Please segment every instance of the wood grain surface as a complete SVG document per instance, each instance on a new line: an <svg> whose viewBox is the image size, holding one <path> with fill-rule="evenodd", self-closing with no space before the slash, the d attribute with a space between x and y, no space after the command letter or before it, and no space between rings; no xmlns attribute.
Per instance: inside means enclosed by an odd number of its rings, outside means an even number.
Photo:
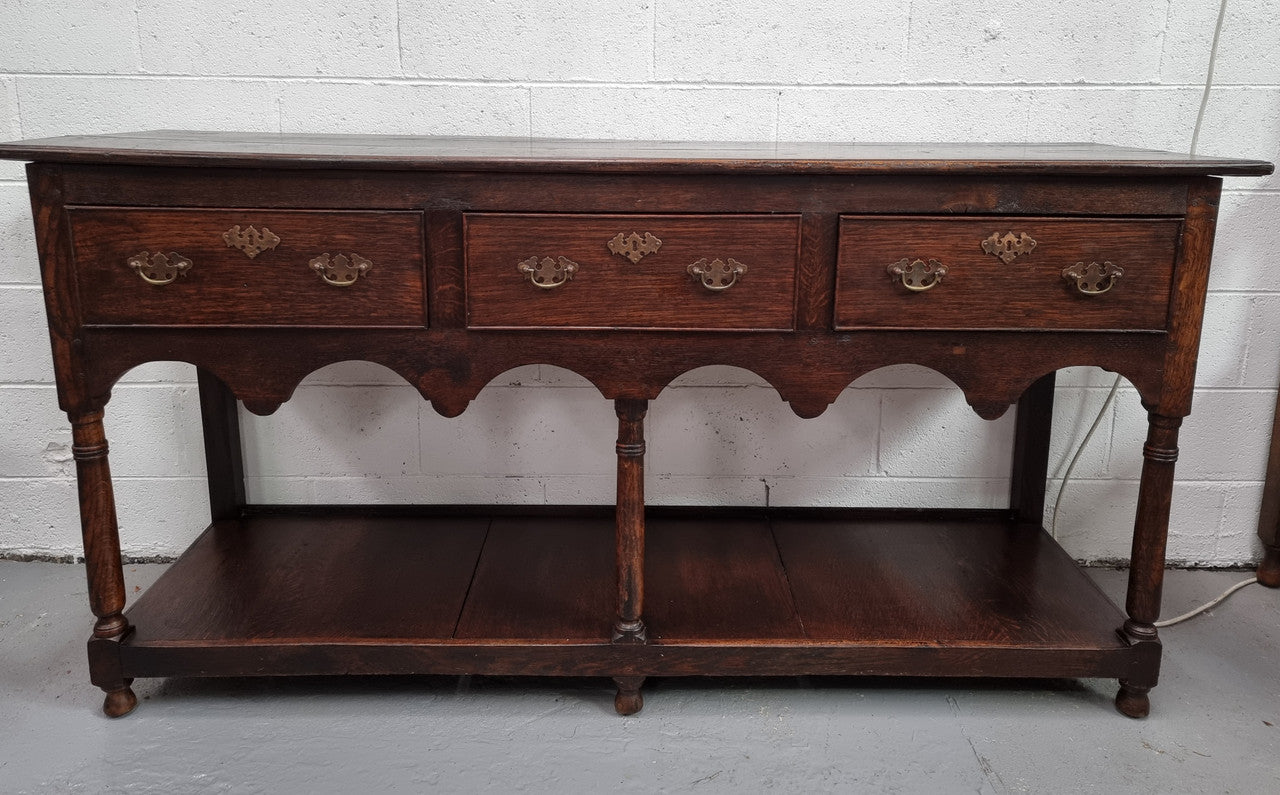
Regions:
<svg viewBox="0 0 1280 795"><path fill-rule="evenodd" d="M527 641L576 641L609 642L615 610L614 530L607 518L496 517L493 521L457 626L457 639L523 639Z"/></svg>
<svg viewBox="0 0 1280 795"><path fill-rule="evenodd" d="M74 208L69 211L85 323L103 324L236 325L426 325L423 255L423 220L421 214L408 212L286 211L247 208L220 210ZM166 285L147 284L126 264L130 257L145 252L178 253L194 263L188 272ZM372 267L351 285L328 285L308 263L326 252L332 256L357 254L372 262ZM221 236L234 226L266 228L280 237L280 244L251 258L228 245Z"/></svg>
<svg viewBox="0 0 1280 795"><path fill-rule="evenodd" d="M727 517L710 521L687 518L653 518L647 527L646 618L654 643L693 643L704 641L798 638L807 637L793 601L767 516L759 514L754 517Z"/></svg>
<svg viewBox="0 0 1280 795"><path fill-rule="evenodd" d="M955 218L893 218L841 217L836 302L836 327L1094 329L1164 329L1167 325L1171 275L1182 226L1176 221L1067 219L1035 217ZM948 270L941 282L925 292L911 292L893 281L886 267L904 258L940 261ZM1062 270L1077 263L1112 262L1124 271L1109 291L1100 295L1084 295L1062 277ZM981 243L993 233L1002 234L1026 234L1036 241L1034 249L1007 263L983 250Z"/></svg>
<svg viewBox="0 0 1280 795"><path fill-rule="evenodd" d="M138 629L122 643L126 676L187 674L272 673L513 673L575 675L761 674L786 672L1038 676L1118 676L1149 662L1147 650L1132 651L1114 632L1124 616L1046 534L993 516L952 511L897 518L887 511L730 511L723 517L657 509L649 529L649 646L611 646L613 529L610 516L572 510L451 517L439 507L417 516L326 516L312 507L305 516L277 512L214 525L127 613Z"/></svg>
<svg viewBox="0 0 1280 795"><path fill-rule="evenodd" d="M600 141L503 137L440 137L342 134L289 134L161 130L86 136L68 136L0 144L0 158L73 163L164 164L193 166L276 165L280 167L508 171L701 172L912 173L960 173L971 172L1087 174L1182 174L1261 175L1272 173L1270 162L1211 157L1086 143L977 143L725 142Z"/></svg>
<svg viewBox="0 0 1280 795"><path fill-rule="evenodd" d="M311 516L266 516L214 523L128 612L142 623L130 640L141 645L246 645L272 640L280 642L445 637L452 635L490 522L485 518L436 519L430 522L408 517L390 517L373 521L341 516Z"/></svg>
<svg viewBox="0 0 1280 795"><path fill-rule="evenodd" d="M680 328L787 329L794 328L796 269L800 238L800 216L659 216L645 215L469 214L464 215L469 327ZM534 286L516 265L530 257L573 260L580 268L572 280L551 289ZM687 272L690 264L718 259L734 259L748 268L733 286L719 291L708 290ZM612 252L607 243L619 233L656 236L661 246L636 262Z"/></svg>

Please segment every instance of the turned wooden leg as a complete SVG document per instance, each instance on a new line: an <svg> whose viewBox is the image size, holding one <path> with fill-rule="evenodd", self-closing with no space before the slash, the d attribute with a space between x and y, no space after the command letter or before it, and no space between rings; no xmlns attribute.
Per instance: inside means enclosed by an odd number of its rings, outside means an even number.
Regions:
<svg viewBox="0 0 1280 795"><path fill-rule="evenodd" d="M614 626L613 643L647 643L646 629L642 619L643 595L644 536L645 532L643 466L645 450L643 423L647 408L647 400L620 399L614 402L619 422L619 434L617 446L616 557L618 580L617 615Z"/></svg>
<svg viewBox="0 0 1280 795"><path fill-rule="evenodd" d="M1145 717L1149 712L1148 692L1158 681L1160 640L1154 624L1159 618L1175 463L1178 455L1177 440L1182 418L1165 416L1150 412L1147 443L1143 447L1144 460L1141 477L1131 557L1126 606L1128 617L1119 633L1131 645L1143 645L1150 649L1149 663L1140 672L1121 680L1115 706L1125 715L1136 718Z"/></svg>
<svg viewBox="0 0 1280 795"><path fill-rule="evenodd" d="M130 627L122 612L125 605L125 589L115 506L108 460L108 447L102 422L103 412L99 410L70 415L73 435L73 454L76 465L82 531L90 606L97 619L88 645L91 681L107 693L103 709L108 716L118 717L131 711L136 704L136 698L129 686L132 680L122 676L118 643L128 634Z"/></svg>
<svg viewBox="0 0 1280 795"><path fill-rule="evenodd" d="M620 715L631 715L639 712L643 706L643 696L640 690L646 678L641 676L615 677L614 681L617 687L617 692L615 696L615 710Z"/></svg>
<svg viewBox="0 0 1280 795"><path fill-rule="evenodd" d="M643 462L645 451L643 423L647 408L647 400L620 399L614 402L619 422L617 447L616 556L618 585L617 609L612 638L614 644L639 645L647 643L647 632L642 617L645 519L644 515ZM615 709L621 716L634 714L642 708L643 700L640 689L646 677L640 676L614 677L616 686Z"/></svg>

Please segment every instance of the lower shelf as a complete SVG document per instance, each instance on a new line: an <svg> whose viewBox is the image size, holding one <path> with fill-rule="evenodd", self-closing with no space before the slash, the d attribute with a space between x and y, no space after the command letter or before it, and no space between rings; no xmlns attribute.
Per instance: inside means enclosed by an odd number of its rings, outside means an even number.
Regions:
<svg viewBox="0 0 1280 795"><path fill-rule="evenodd" d="M1124 677L1154 664L1151 648L1130 647L1116 635L1125 617L1042 529L1012 524L994 514L704 511L650 512L647 529L644 614L651 642L645 646L610 644L615 595L613 513L588 509L556 514L440 514L423 516L265 513L212 525L127 613L135 629L120 644L125 677L228 675L381 673L622 676L847 674L947 676Z"/></svg>

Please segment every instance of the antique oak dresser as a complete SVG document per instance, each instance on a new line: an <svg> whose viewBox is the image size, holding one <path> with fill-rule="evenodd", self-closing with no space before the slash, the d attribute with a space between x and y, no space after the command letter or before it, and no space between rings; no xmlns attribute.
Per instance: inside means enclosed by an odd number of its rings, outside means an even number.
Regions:
<svg viewBox="0 0 1280 795"><path fill-rule="evenodd" d="M385 673L603 676L615 680L617 712L637 712L646 676L811 674L1118 678L1120 712L1143 717L1161 665L1157 621L1179 426L1189 412L1221 177L1270 174L1271 164L1088 145L685 144L492 139L161 132L32 140L0 145L0 158L26 160L60 402L72 425L90 605L96 620L88 646L91 681L106 692L105 713L119 717L134 708L133 677ZM246 503L236 401L258 415L274 412L312 370L343 360L372 360L398 373L443 415L457 416L489 381L517 365L551 363L586 377L617 410L617 499L613 507L260 506ZM1008 509L647 509L643 493L647 404L680 374L710 364L754 370L802 417L818 417L856 377L899 362L927 366L951 379L981 418L994 419L1018 404ZM128 611L103 417L115 381L133 367L161 359L197 366L212 518L207 530ZM1126 376L1150 412L1124 611L1103 595L1042 527L1054 371L1091 364Z"/></svg>

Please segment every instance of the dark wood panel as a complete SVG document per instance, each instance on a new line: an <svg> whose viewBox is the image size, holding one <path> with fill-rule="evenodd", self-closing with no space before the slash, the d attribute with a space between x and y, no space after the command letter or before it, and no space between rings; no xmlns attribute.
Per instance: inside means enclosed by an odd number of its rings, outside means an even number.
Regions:
<svg viewBox="0 0 1280 795"><path fill-rule="evenodd" d="M260 325L425 325L422 214L405 212L285 211L257 209L205 210L73 208L68 211L75 248L77 275L85 322L107 324ZM191 268L167 285L147 284L127 263L139 254L177 254L191 261ZM337 286L325 282L309 263L324 254L363 257L373 265L352 284ZM279 237L279 244L252 257L226 243L222 235L233 227L267 229Z"/></svg>
<svg viewBox="0 0 1280 795"><path fill-rule="evenodd" d="M944 219L914 218L842 217L836 299L837 327L1100 329L1165 329L1168 323L1170 285L1181 225L1175 221L1036 218ZM1078 263L1111 262L1124 270L1110 290L1100 295L1085 295L1062 277L1063 269ZM886 268L903 259L936 260L948 269L943 279L928 291L914 293L893 280ZM1008 263L982 249L982 244L991 234L1009 234L1028 234L1037 244Z"/></svg>
<svg viewBox="0 0 1280 795"><path fill-rule="evenodd" d="M1117 640L1102 648L1033 648L924 645L780 643L752 644L741 640L711 644L652 644L648 645L461 642L406 641L391 643L373 641L355 644L296 645L269 641L247 645L187 646L121 645L123 676L258 676L265 675L401 674L541 676L794 676L803 675L971 677L1125 677L1156 666L1159 656L1147 648L1126 646Z"/></svg>
<svg viewBox="0 0 1280 795"><path fill-rule="evenodd" d="M812 640L857 642L872 639L890 645L970 645L1012 647L1099 648L1114 642L1124 616L1044 531L989 521L917 522L908 520L866 523L783 520L774 523L774 532L807 636Z"/></svg>
<svg viewBox="0 0 1280 795"><path fill-rule="evenodd" d="M838 240L838 217L833 214L808 213L802 219L802 241L797 276L797 327L806 330L828 329L833 327L834 287Z"/></svg>
<svg viewBox="0 0 1280 795"><path fill-rule="evenodd" d="M404 638L451 638L489 522L483 518L434 519L333 517L311 516L253 516L241 522L216 522L147 590L127 614L136 629L131 641L141 645L196 644L253 644L269 640L323 642Z"/></svg>
<svg viewBox="0 0 1280 795"><path fill-rule="evenodd" d="M516 170L628 171L638 169L651 172L690 170L718 172L830 172L863 173L964 172L1130 174L1176 173L1262 175L1271 173L1271 165L1263 161L1230 159L1083 143L1004 144L992 143L880 143L816 142L812 143L612 141L541 139L522 137L441 137L335 134L272 134L162 130L86 136L67 136L0 144L0 158L65 162L105 163L162 163L189 165L308 167Z"/></svg>
<svg viewBox="0 0 1280 795"><path fill-rule="evenodd" d="M1039 376L1062 367L1091 364L1124 374L1148 402L1159 396L1165 335L1152 333L968 331L861 331L856 333L716 332L711 340L688 337L689 332L624 330L597 333L540 329L535 340L523 331L466 332L458 329L178 329L90 327L83 329L84 349L92 354L86 380L95 394L106 395L117 378L131 367L149 360L179 360L207 367L225 381L252 412L269 413L288 398L306 375L322 366L354 358L382 363L416 386L445 417L460 414L488 382L513 367L541 363L568 368L596 385L606 399L628 398L653 399L676 377L699 366L730 365L752 370L770 383L800 417L818 416L855 378L883 366L911 362L939 371L961 388L979 416L998 418Z"/></svg>
<svg viewBox="0 0 1280 795"><path fill-rule="evenodd" d="M62 203L66 187L59 168L30 164L26 169L38 253L47 324L60 408L67 412L87 412L101 407L106 401L105 395L91 393L87 384L86 371L87 364L80 341L82 311L75 286L73 253L67 216Z"/></svg>
<svg viewBox="0 0 1280 795"><path fill-rule="evenodd" d="M207 169L162 167L40 166L68 174L64 199L69 204L141 206L390 209L423 209L448 213L468 211L509 212L722 213L902 213L1118 215L1182 215L1186 209L1187 179L1169 175L1141 180L1100 176L1055 177L909 174L905 175L683 174L573 174L392 171L366 174L355 180L349 171L329 169L278 172L268 180L257 170L229 168Z"/></svg>
<svg viewBox="0 0 1280 795"><path fill-rule="evenodd" d="M597 519L577 517L499 517L494 519L457 630L457 638L499 638L536 639L542 642L596 640L606 643L610 637L615 605L614 530L612 518Z"/></svg>
<svg viewBox="0 0 1280 795"><path fill-rule="evenodd" d="M525 214L470 214L464 216L469 327L691 328L784 329L794 328L796 267L799 250L799 216L686 216ZM566 258L579 268L571 279L551 288L535 285L517 267L522 261ZM733 259L748 269L726 289L709 290L687 271L692 264ZM608 243L618 235L655 239L655 249L637 261L611 251Z"/></svg>
<svg viewBox="0 0 1280 795"><path fill-rule="evenodd" d="M691 642L695 640L756 639L795 639L804 637L767 519L761 516L752 520L650 519L647 530L646 602L645 615L651 641L663 643Z"/></svg>
<svg viewBox="0 0 1280 795"><path fill-rule="evenodd" d="M456 211L434 210L426 213L428 285L428 315L432 326L451 328L459 328L465 325L466 305L462 242L462 214Z"/></svg>
<svg viewBox="0 0 1280 795"><path fill-rule="evenodd" d="M267 515L213 525L128 612L138 629L129 642L144 645L255 643L273 639L340 643L367 639L585 641L607 643L613 611L613 526L609 518L576 515L561 516L454 517ZM766 516L720 518L710 510L703 518L659 518L648 527L648 616L656 642L686 645L739 639L753 643L812 642L1002 646L1113 648L1121 613L1043 532L988 518L931 519L855 518L858 514L775 518L771 535ZM787 578L804 628L796 621Z"/></svg>
<svg viewBox="0 0 1280 795"><path fill-rule="evenodd" d="M129 611L138 629L123 642L124 676L367 673L582 675L695 675L866 674L1042 676L1124 676L1151 664L1152 649L1128 647L1113 630L1121 614L1042 532L1018 531L1012 523L960 512L950 521L895 518L895 512L783 512L772 521L808 625L806 638L794 619L765 513L704 510L701 519L669 512L648 528L650 646L609 644L612 613L612 524L607 516L568 509L563 517L497 517L486 540L484 517L458 519L432 510L417 518L275 514L212 527ZM455 637L447 637L467 583L456 576L477 558L481 539L486 542ZM901 624L923 618L917 629Z"/></svg>

